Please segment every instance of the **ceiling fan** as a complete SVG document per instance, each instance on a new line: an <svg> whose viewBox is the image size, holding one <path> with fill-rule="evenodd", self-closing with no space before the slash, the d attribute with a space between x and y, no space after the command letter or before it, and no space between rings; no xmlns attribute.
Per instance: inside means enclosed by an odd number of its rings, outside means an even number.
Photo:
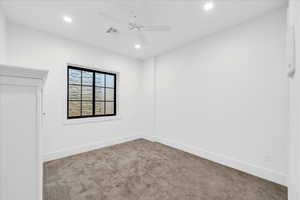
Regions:
<svg viewBox="0 0 300 200"><path fill-rule="evenodd" d="M129 30L144 31L171 31L171 27L167 25L157 25L145 26L140 24L134 23L129 22L128 25Z"/></svg>
<svg viewBox="0 0 300 200"><path fill-rule="evenodd" d="M167 25L145 25L137 23L137 17L138 16L134 15L131 17L132 19L128 21L123 20L123 19L112 16L111 15L104 12L99 12L98 14L102 17L106 19L111 20L118 23L120 25L127 25L129 31L147 31L151 32L155 31L162 32L166 32L171 31L171 27Z"/></svg>

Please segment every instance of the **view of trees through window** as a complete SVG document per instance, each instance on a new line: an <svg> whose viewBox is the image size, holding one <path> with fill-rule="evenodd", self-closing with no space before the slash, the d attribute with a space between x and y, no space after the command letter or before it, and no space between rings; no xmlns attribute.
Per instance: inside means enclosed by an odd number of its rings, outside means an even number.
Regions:
<svg viewBox="0 0 300 200"><path fill-rule="evenodd" d="M68 118L96 117L105 116L109 116L116 115L116 74L106 72L98 71L82 68L70 66L68 68Z"/></svg>

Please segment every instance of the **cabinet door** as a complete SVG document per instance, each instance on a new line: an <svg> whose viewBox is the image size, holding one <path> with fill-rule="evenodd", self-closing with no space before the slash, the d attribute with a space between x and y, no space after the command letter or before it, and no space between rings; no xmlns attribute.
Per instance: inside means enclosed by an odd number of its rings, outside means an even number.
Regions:
<svg viewBox="0 0 300 200"><path fill-rule="evenodd" d="M0 85L0 144L1 186L1 196L3 200L37 200L39 197L38 191L39 185L39 176L38 178L39 164L38 140L37 133L38 129L37 124L38 100L37 91L37 87L27 86Z"/></svg>

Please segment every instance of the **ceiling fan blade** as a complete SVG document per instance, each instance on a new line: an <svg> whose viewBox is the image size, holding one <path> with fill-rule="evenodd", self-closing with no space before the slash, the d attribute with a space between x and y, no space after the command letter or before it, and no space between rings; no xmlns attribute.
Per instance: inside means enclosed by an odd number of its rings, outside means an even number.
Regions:
<svg viewBox="0 0 300 200"><path fill-rule="evenodd" d="M153 26L144 26L140 29L143 31L171 31L171 27L166 25L155 25Z"/></svg>

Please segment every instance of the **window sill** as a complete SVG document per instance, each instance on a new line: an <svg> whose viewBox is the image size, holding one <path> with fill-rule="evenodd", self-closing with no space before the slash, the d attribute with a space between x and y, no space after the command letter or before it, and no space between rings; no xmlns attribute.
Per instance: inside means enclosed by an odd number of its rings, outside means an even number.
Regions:
<svg viewBox="0 0 300 200"><path fill-rule="evenodd" d="M118 115L116 116L100 117L85 118L65 119L64 121L64 125L73 125L77 124L94 123L108 121L119 120L121 119L120 115Z"/></svg>

